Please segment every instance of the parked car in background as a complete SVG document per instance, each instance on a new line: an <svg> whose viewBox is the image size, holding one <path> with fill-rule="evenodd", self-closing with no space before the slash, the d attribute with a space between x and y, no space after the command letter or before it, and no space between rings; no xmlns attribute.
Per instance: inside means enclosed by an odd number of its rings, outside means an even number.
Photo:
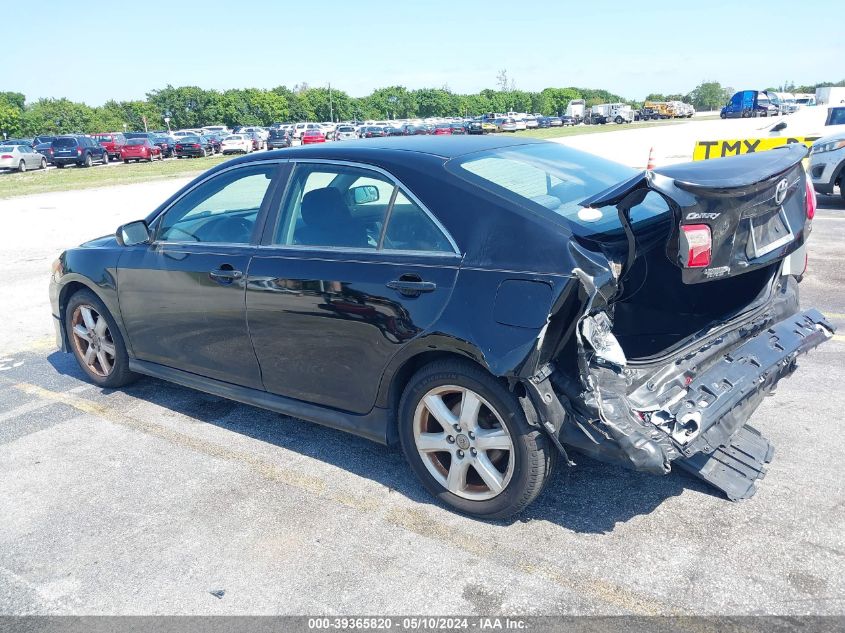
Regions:
<svg viewBox="0 0 845 633"><path fill-rule="evenodd" d="M325 132L319 128L306 129L301 138L302 145L309 144L322 143L326 142Z"/></svg>
<svg viewBox="0 0 845 633"><path fill-rule="evenodd" d="M550 128L551 126L550 117L537 117L536 120L537 124L537 128Z"/></svg>
<svg viewBox="0 0 845 633"><path fill-rule="evenodd" d="M105 148L108 153L110 158L115 159L120 158L120 150L127 140L122 133L118 133L103 133L93 134L92 138Z"/></svg>
<svg viewBox="0 0 845 633"><path fill-rule="evenodd" d="M376 126L363 127L361 133L361 138L379 138L384 136L383 128Z"/></svg>
<svg viewBox="0 0 845 633"><path fill-rule="evenodd" d="M231 134L231 131L225 126L219 125L203 126L202 130L204 133L209 135L213 134L223 138Z"/></svg>
<svg viewBox="0 0 845 633"><path fill-rule="evenodd" d="M131 161L139 162L142 160L150 162L163 159L163 154L161 149L158 145L154 144L147 138L133 138L125 140L127 141L121 148L120 157L125 164Z"/></svg>
<svg viewBox="0 0 845 633"><path fill-rule="evenodd" d="M809 174L816 192L831 195L835 193L834 188L838 187L841 198L845 201L845 132L841 132L823 137L815 141L812 146L810 156ZM845 108L841 109L845 115ZM843 115L843 123L845 123L845 117Z"/></svg>
<svg viewBox="0 0 845 633"><path fill-rule="evenodd" d="M199 136L187 136L177 139L175 150L177 158L202 157L210 156L213 151L206 137Z"/></svg>
<svg viewBox="0 0 845 633"><path fill-rule="evenodd" d="M38 152L30 145L8 145L0 141L0 169L16 170L22 173L32 169L46 169L48 161L45 156Z"/></svg>
<svg viewBox="0 0 845 633"><path fill-rule="evenodd" d="M51 145L53 152L53 162L57 167L62 168L71 164L83 167L90 167L94 162L109 163L109 155L105 148L98 143L92 138L84 135L64 135L56 138Z"/></svg>
<svg viewBox="0 0 845 633"><path fill-rule="evenodd" d="M560 127L564 125L562 117L556 116L549 116L548 119L550 127Z"/></svg>
<svg viewBox="0 0 845 633"><path fill-rule="evenodd" d="M424 125L407 124L403 127L405 136L428 135L430 130Z"/></svg>
<svg viewBox="0 0 845 633"><path fill-rule="evenodd" d="M538 122L537 117L533 116L534 115L530 115L523 118L524 124L525 122L526 129L535 129L539 126Z"/></svg>
<svg viewBox="0 0 845 633"><path fill-rule="evenodd" d="M6 146L15 145L19 145L34 146L34 139L12 138L13 139L8 139L0 141Z"/></svg>
<svg viewBox="0 0 845 633"><path fill-rule="evenodd" d="M246 135L238 134L234 134L225 137L221 143L221 152L225 155L236 153L242 153L246 154L253 151L253 142L252 138Z"/></svg>
<svg viewBox="0 0 845 633"><path fill-rule="evenodd" d="M450 123L436 123L432 134L436 136L439 135L452 135L452 128Z"/></svg>
<svg viewBox="0 0 845 633"><path fill-rule="evenodd" d="M384 132L384 136L402 136L404 135L403 131L400 127L388 126L383 128Z"/></svg>
<svg viewBox="0 0 845 633"><path fill-rule="evenodd" d="M354 126L350 125L340 125L336 128L335 135L335 141L341 141L354 140L358 138L358 135L356 131Z"/></svg>
<svg viewBox="0 0 845 633"><path fill-rule="evenodd" d="M474 135L481 135L485 133L481 120L474 120L469 122L468 121L466 128L467 134Z"/></svg>
<svg viewBox="0 0 845 633"><path fill-rule="evenodd" d="M496 125L496 132L516 132L517 128L516 121L512 118L502 118L496 119L492 122Z"/></svg>
<svg viewBox="0 0 845 633"><path fill-rule="evenodd" d="M203 136L211 148L213 154L220 153L221 149L222 141L222 137L216 134L208 134Z"/></svg>
<svg viewBox="0 0 845 633"><path fill-rule="evenodd" d="M265 144L263 140L257 133L249 131L242 131L237 133L251 140L253 147L253 151L258 151L264 148Z"/></svg>
<svg viewBox="0 0 845 633"><path fill-rule="evenodd" d="M53 157L52 142L57 137L51 136L37 136L34 140L37 144L34 145L34 149L46 158L48 165L53 165Z"/></svg>
<svg viewBox="0 0 845 633"><path fill-rule="evenodd" d="M268 132L268 136L265 143L268 150L286 148L290 147L292 144L292 138L291 134L288 130L280 128L271 128Z"/></svg>
<svg viewBox="0 0 845 633"><path fill-rule="evenodd" d="M560 117L561 125L564 126L572 126L577 125L580 121L576 116L568 115L564 115Z"/></svg>
<svg viewBox="0 0 845 633"><path fill-rule="evenodd" d="M163 157L168 158L175 156L175 148L176 140L169 136L161 134L155 136L153 142L161 151Z"/></svg>
<svg viewBox="0 0 845 633"><path fill-rule="evenodd" d="M454 135L462 135L467 133L466 123L460 122L462 123L452 123L450 127L451 127L451 133Z"/></svg>

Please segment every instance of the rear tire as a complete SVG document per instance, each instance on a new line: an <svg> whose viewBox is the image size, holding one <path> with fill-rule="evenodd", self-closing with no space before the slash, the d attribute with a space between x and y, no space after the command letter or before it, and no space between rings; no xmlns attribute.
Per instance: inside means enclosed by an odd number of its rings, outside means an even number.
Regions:
<svg viewBox="0 0 845 633"><path fill-rule="evenodd" d="M113 318L101 300L91 291L86 289L74 293L69 300L64 315L64 325L70 347L80 367L92 383L104 388L116 388L124 386L136 380L138 375L129 370L129 359L123 338Z"/></svg>
<svg viewBox="0 0 845 633"><path fill-rule="evenodd" d="M90 168L92 165L92 159L90 154L86 154L86 155L83 160L82 165L82 166L86 168Z"/></svg>
<svg viewBox="0 0 845 633"><path fill-rule="evenodd" d="M110 158L108 153L104 153L102 160L102 163L105 165L109 163Z"/></svg>
<svg viewBox="0 0 845 633"><path fill-rule="evenodd" d="M22 173L26 172L27 169L25 161L22 159L19 163L18 168L18 172Z"/></svg>
<svg viewBox="0 0 845 633"><path fill-rule="evenodd" d="M42 158L40 162L40 169L45 170L47 169L48 164L46 158Z"/></svg>
<svg viewBox="0 0 845 633"><path fill-rule="evenodd" d="M398 429L403 452L415 474L432 495L458 511L487 519L502 519L522 511L541 493L553 465L553 449L541 429L530 425L517 397L493 376L479 366L465 360L444 360L427 365L414 374L404 390L399 406ZM446 423L438 422L445 416ZM436 419L433 411L439 412Z"/></svg>

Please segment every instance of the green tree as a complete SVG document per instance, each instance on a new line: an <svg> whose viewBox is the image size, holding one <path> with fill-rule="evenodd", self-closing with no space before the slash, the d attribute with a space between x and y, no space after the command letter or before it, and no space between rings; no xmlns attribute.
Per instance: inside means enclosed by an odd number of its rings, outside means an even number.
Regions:
<svg viewBox="0 0 845 633"><path fill-rule="evenodd" d="M0 138L4 135L8 138L21 135L21 109L17 107L1 96L0 97Z"/></svg>
<svg viewBox="0 0 845 633"><path fill-rule="evenodd" d="M0 101L4 100L17 109L22 111L25 107L25 95L21 93L17 92L0 92Z"/></svg>
<svg viewBox="0 0 845 633"><path fill-rule="evenodd" d="M21 133L27 135L73 133L88 133L97 131L97 119L95 110L83 103L74 102L64 98L60 99L40 99L36 102L27 106L22 115Z"/></svg>
<svg viewBox="0 0 845 633"><path fill-rule="evenodd" d="M714 110L724 105L725 99L725 92L720 83L716 81L708 81L700 84L689 93L686 98L697 110Z"/></svg>

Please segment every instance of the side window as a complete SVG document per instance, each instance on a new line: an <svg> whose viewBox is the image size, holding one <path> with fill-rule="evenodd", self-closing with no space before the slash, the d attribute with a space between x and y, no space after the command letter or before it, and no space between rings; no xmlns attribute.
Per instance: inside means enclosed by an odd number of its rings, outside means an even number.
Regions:
<svg viewBox="0 0 845 633"><path fill-rule="evenodd" d="M274 240L274 244L393 250L441 252L454 252L451 243L436 222L387 177L369 169L349 166L298 164L291 179Z"/></svg>
<svg viewBox="0 0 845 633"><path fill-rule="evenodd" d="M165 214L158 229L157 241L169 241L211 243L249 243L261 205L266 195L276 168L275 163L241 168L222 173L199 186L177 202Z"/></svg>
<svg viewBox="0 0 845 633"><path fill-rule="evenodd" d="M394 187L390 180L376 172L360 168L334 165L316 165L299 164L294 171L275 238L275 244L373 249L377 247Z"/></svg>
<svg viewBox="0 0 845 633"><path fill-rule="evenodd" d="M453 252L453 248L441 230L428 215L399 189L396 195L385 232L383 243L383 249L390 250Z"/></svg>

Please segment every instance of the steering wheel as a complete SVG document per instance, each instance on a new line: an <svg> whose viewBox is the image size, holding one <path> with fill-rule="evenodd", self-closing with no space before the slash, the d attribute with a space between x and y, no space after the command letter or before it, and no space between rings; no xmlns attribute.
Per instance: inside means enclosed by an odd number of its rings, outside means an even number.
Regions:
<svg viewBox="0 0 845 633"><path fill-rule="evenodd" d="M252 223L241 217L228 217L213 223L208 241L217 242L240 243L248 243L251 237L253 227Z"/></svg>

